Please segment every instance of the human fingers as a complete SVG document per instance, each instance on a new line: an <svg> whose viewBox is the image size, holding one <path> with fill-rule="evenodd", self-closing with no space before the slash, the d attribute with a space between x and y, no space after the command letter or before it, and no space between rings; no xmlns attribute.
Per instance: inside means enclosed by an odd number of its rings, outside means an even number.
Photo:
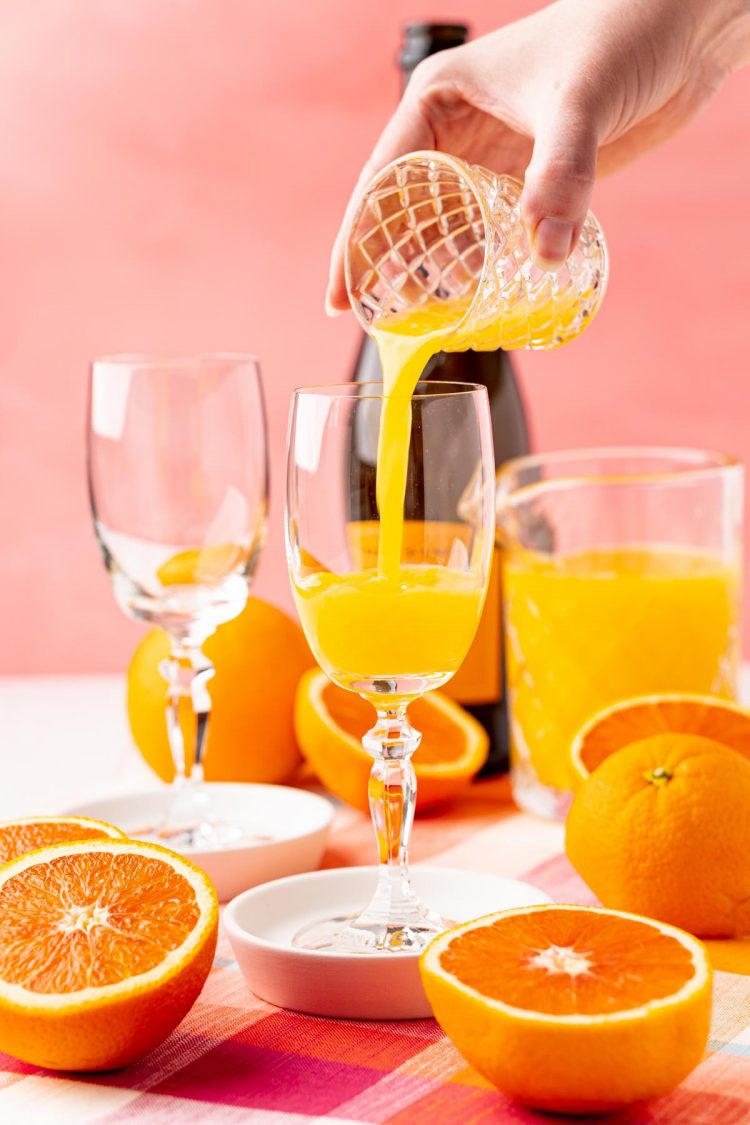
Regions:
<svg viewBox="0 0 750 1125"><path fill-rule="evenodd" d="M555 270L563 264L578 240L588 208L596 173L599 136L595 117L583 102L564 103L558 102L539 115L539 121L536 125L532 158L526 171L524 188L521 201L522 217L528 233L534 257L542 269Z"/></svg>

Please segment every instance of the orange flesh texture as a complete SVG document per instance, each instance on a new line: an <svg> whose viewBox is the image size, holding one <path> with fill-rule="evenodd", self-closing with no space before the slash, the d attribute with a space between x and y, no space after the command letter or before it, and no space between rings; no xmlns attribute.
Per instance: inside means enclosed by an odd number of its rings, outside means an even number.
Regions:
<svg viewBox="0 0 750 1125"><path fill-rule="evenodd" d="M695 974L691 953L674 939L656 931L653 927L627 919L610 919L598 914L587 919L576 912L550 910L529 916L510 916L458 936L441 955L441 968L486 997L521 1009L558 1016L575 1015L604 1015L640 1007L650 1001L673 995Z"/></svg>
<svg viewBox="0 0 750 1125"><path fill-rule="evenodd" d="M750 714L735 712L720 705L701 704L694 700L666 700L656 703L635 704L622 711L613 713L587 736L581 748L581 761L589 773L614 752L632 743L653 735L665 733L698 734L724 744L750 759Z"/></svg>
<svg viewBox="0 0 750 1125"><path fill-rule="evenodd" d="M192 888L185 878L162 861L131 854L94 853L63 856L23 870L0 886L0 979L38 993L67 993L84 988L111 985L158 966L169 952L181 945L195 927L201 914Z"/></svg>
<svg viewBox="0 0 750 1125"><path fill-rule="evenodd" d="M466 753L466 733L447 719L445 715L427 702L418 699L409 705L408 720L423 737L414 758L415 764L447 763L460 760ZM372 727L376 720L375 710L370 704L359 696L329 683L323 690L323 702L334 722L349 734L358 739Z"/></svg>
<svg viewBox="0 0 750 1125"><path fill-rule="evenodd" d="M113 838L98 828L60 821L47 823L39 821L33 823L9 825L0 829L0 865L27 852L41 848L51 844L79 841L89 839Z"/></svg>

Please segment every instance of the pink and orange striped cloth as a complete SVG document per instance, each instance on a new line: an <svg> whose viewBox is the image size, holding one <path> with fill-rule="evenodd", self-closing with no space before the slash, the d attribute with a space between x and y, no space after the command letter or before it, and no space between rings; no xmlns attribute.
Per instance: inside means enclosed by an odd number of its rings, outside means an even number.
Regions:
<svg viewBox="0 0 750 1125"><path fill-rule="evenodd" d="M4 1125L74 1125L178 1122L182 1125L299 1125L345 1123L459 1125L550 1122L550 1118L513 1105L470 1068L431 1020L391 1023L332 1021L276 1009L249 994L225 939L221 939L213 972L198 1003L169 1039L141 1063L118 1073L93 1076L58 1076L0 1054L0 1122ZM560 901L592 901L562 854L562 828L515 812L504 781L480 782L451 812L419 818L414 829L414 859L529 879ZM700 1066L672 1096L605 1119L618 1125L738 1125L750 1122L750 976L720 971L716 974L714 1018L709 1053ZM326 866L371 862L373 845L368 819L350 810L339 810Z"/></svg>

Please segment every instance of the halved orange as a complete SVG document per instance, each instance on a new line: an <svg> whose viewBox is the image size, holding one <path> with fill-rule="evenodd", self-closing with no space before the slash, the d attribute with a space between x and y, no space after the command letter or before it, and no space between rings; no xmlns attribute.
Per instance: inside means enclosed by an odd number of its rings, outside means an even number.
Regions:
<svg viewBox="0 0 750 1125"><path fill-rule="evenodd" d="M295 704L295 733L302 752L322 782L335 796L364 811L368 810L368 784L373 761L361 745L361 738L375 723L375 713L371 705L357 695L333 684L321 670L312 669L303 675L298 686ZM459 705L440 692L433 691L409 705L409 722L423 735L413 760L418 782L417 811L452 799L468 786L488 757L488 739L484 728Z"/></svg>
<svg viewBox="0 0 750 1125"><path fill-rule="evenodd" d="M0 869L0 1049L24 1061L59 1070L104 1070L122 1066L143 1056L168 1035L193 1005L211 968L218 930L218 903L212 882L198 867L166 848L139 841L106 839L57 844L20 856Z"/></svg>
<svg viewBox="0 0 750 1125"><path fill-rule="evenodd" d="M0 865L29 851L57 843L102 838L127 838L125 833L118 828L105 822L86 817L68 816L48 817L44 816L0 822Z"/></svg>
<svg viewBox="0 0 750 1125"><path fill-rule="evenodd" d="M467 1060L507 1095L527 1105L547 1111L571 1113L605 1112L671 1091L702 1060L708 1037L711 1003L711 972L702 943L677 928L634 915L592 907L546 905L508 910L461 925L437 937L419 960L423 984L438 1022Z"/></svg>
<svg viewBox="0 0 750 1125"><path fill-rule="evenodd" d="M571 772L574 789L578 787L605 758L625 746L651 736L664 733L697 734L728 746L750 759L750 713L739 705L720 697L686 693L644 695L619 702L594 715L578 732L571 747Z"/></svg>

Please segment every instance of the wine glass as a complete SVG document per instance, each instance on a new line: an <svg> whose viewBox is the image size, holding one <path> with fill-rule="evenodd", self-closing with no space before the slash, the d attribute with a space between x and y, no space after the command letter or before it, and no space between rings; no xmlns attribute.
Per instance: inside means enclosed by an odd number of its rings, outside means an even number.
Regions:
<svg viewBox="0 0 750 1125"><path fill-rule="evenodd" d="M243 839L244 830L215 816L202 778L211 701L207 685L215 671L202 646L218 626L242 612L265 536L268 490L265 413L259 367L255 357L239 354L214 354L183 358L115 355L95 360L91 373L88 436L89 494L96 533L118 604L131 617L161 626L169 636L172 655L159 666L164 679L167 733L175 770L174 799L164 822L142 832L178 847L220 848ZM180 721L180 702L189 698L195 718L194 746L187 749Z"/></svg>
<svg viewBox="0 0 750 1125"><path fill-rule="evenodd" d="M489 403L486 387L425 381L419 383L410 404L411 424L403 452L406 476L395 506L377 500L372 468L378 456L381 415L389 401L381 384L355 384L297 390L294 397L290 424L286 528L287 554L294 597L306 636L318 661L332 681L372 702L378 720L362 741L373 762L368 792L380 863L374 896L361 915L324 920L298 933L294 942L301 947L357 952L419 950L449 923L420 902L408 876L408 845L416 798L416 780L411 758L421 739L407 719L407 705L426 691L445 685L465 658L479 622L488 583L494 539L494 464ZM388 441L388 473L398 473L398 442ZM395 574L391 565L395 543L397 547Z"/></svg>

